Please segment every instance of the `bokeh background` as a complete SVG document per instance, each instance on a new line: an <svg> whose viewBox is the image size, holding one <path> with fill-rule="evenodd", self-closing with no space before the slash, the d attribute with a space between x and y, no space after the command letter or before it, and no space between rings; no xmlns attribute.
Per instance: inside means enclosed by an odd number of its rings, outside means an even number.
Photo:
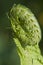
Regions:
<svg viewBox="0 0 43 65"><path fill-rule="evenodd" d="M29 7L36 17L38 21L41 28L42 34L42 38L39 44L40 49L43 56L43 0L0 0L0 20L3 24L4 21L4 25L7 25L6 21L7 21L7 19L5 20L4 16L6 16L4 14L6 13L10 10L14 3L18 4L19 3L20 3L28 7ZM3 18L3 19L2 20L2 18ZM8 22L8 24L9 24L9 23Z"/></svg>

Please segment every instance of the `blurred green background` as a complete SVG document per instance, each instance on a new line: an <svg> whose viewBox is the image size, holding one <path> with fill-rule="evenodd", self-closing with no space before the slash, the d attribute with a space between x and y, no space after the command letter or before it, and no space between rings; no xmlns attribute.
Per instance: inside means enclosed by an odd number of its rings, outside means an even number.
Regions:
<svg viewBox="0 0 43 65"><path fill-rule="evenodd" d="M14 3L19 4L20 3L30 8L32 12L33 12L37 19L41 28L42 34L42 38L39 44L40 49L43 56L43 0L0 0L0 22L4 24L2 25L6 25L4 26L8 25L9 26L8 24L10 24L5 22L8 21L7 18L5 19L6 16L4 14L9 11L12 7ZM16 54L18 53L15 53L16 56L18 56ZM15 52L16 52L16 51L15 50ZM17 65L17 64L16 63L16 65ZM15 58L16 58L16 57L15 57Z"/></svg>

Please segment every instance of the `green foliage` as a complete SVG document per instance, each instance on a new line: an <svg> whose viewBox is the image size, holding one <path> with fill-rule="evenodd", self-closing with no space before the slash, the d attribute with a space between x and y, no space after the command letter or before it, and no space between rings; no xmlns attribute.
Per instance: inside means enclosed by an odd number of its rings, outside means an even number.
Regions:
<svg viewBox="0 0 43 65"><path fill-rule="evenodd" d="M14 32L14 36L13 39L17 47L17 51L20 58L20 65L43 65L43 58L40 51L39 45L38 45L41 39L41 32L40 27L34 15L30 10L30 9L24 6L19 4L17 5L14 4L14 5L10 11L9 13L8 11L8 19L10 20L11 24L11 26Z"/></svg>

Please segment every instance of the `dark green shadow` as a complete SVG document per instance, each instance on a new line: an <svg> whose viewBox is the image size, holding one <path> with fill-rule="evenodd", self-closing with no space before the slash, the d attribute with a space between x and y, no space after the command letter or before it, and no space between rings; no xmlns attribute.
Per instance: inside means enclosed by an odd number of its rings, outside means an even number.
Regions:
<svg viewBox="0 0 43 65"><path fill-rule="evenodd" d="M0 22L0 32L5 32L5 34L8 36L8 42L5 43L2 43L2 45L1 45L2 48L1 49L3 48L2 52L0 52L0 65L20 65L20 58L17 51L17 47L14 41L13 41L13 37L14 37L12 34L13 33L13 30L11 29L11 24L10 21L8 20L8 17L5 15L2 16L2 18L0 19L1 22ZM6 39L6 37L4 36L3 39L5 38ZM3 41L3 40L2 41ZM5 40L4 40L5 41ZM0 44L1 44L1 43ZM2 46L3 46L3 47ZM4 49L5 48L5 49Z"/></svg>

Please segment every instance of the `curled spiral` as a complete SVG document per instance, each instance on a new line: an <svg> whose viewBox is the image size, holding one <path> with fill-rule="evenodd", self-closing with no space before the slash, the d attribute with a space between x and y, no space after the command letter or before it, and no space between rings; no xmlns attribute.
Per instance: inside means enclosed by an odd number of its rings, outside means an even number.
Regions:
<svg viewBox="0 0 43 65"><path fill-rule="evenodd" d="M40 27L37 21L37 20L34 15L29 8L26 7L20 4L16 5L13 5L13 6L8 15L11 22L12 27L13 31L14 29L15 35L19 40L21 43L22 44L28 44L33 45L39 43L41 39L41 32Z"/></svg>

